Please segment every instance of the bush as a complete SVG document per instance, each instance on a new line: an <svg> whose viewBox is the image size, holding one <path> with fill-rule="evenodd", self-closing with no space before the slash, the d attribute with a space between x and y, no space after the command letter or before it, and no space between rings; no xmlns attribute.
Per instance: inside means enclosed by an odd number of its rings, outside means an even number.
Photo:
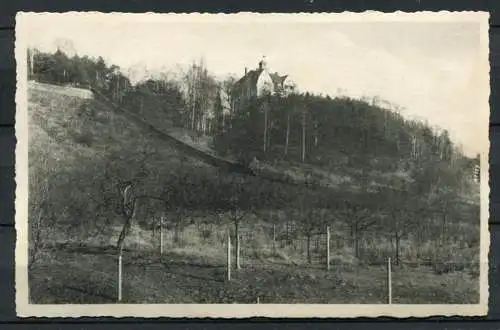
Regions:
<svg viewBox="0 0 500 330"><path fill-rule="evenodd" d="M79 144L81 144L88 147L92 146L93 138L92 134L89 132L76 132L72 134L73 136L74 141Z"/></svg>

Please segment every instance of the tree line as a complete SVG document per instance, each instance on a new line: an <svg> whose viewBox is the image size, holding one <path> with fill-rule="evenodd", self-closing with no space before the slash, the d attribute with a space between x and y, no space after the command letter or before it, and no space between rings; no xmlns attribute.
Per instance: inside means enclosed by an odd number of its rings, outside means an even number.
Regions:
<svg viewBox="0 0 500 330"><path fill-rule="evenodd" d="M149 77L133 85L125 73L118 66L106 63L102 57L92 58L85 56L77 56L69 57L63 52L59 50L53 53L46 53L30 48L28 58L29 78L42 82L88 88L91 87L107 97L118 105L138 114L151 122L161 125L172 125L184 127L201 134L213 135L220 133L223 129L226 113L223 106L229 103L228 94L234 79L230 77L223 81L219 82L210 74L202 60L179 72L164 73L156 77Z"/></svg>

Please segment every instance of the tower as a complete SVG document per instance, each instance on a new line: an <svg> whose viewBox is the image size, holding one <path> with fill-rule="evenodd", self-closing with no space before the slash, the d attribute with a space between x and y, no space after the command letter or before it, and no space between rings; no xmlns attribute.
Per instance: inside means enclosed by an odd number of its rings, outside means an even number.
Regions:
<svg viewBox="0 0 500 330"><path fill-rule="evenodd" d="M260 70L264 70L268 68L267 67L266 56L263 56L261 61L259 63L259 68Z"/></svg>

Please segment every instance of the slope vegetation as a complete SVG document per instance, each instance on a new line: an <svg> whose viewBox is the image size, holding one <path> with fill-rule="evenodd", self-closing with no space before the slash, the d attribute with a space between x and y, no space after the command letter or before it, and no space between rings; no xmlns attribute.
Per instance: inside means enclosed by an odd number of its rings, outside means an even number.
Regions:
<svg viewBox="0 0 500 330"><path fill-rule="evenodd" d="M124 259L124 302L195 302L250 303L259 299L263 302L313 302L324 303L383 302L386 297L382 281L385 275L380 266L359 263L348 258L352 253L341 240L344 232L331 233L338 247L332 255L333 272L325 272L323 251L313 251L316 257L313 265L304 262L304 252L295 251L290 247L278 247L278 253L271 252L272 236L268 222L284 223L292 217L299 232L311 234L328 223L343 224L345 219L337 211L347 201L363 203L370 210L379 208L390 195L372 194L369 198L344 191L299 185L289 185L255 176L233 174L161 133L149 123L145 123L99 99L89 96L88 91L41 84L30 84L29 97L30 153L30 248L34 249L32 237L43 237L37 259L30 273L30 292L32 301L38 303L99 303L116 301L116 239L122 224L120 191L126 182L134 181L138 194L156 196L142 205L127 241ZM429 266L414 269L402 268L395 271L394 302L473 302L477 300L477 276L474 264L476 253L475 248L465 248L458 257L470 252L470 265L462 265L461 271L440 275ZM225 245L227 225L242 214L246 216L246 223L242 224L254 236L242 240L242 270L234 274L231 283L225 283ZM164 237L165 254L158 256L158 236L154 237L154 219L164 212L169 211ZM405 256L413 253L414 242L405 242ZM378 258L387 256L388 246L386 251L370 251ZM345 215L361 225L367 224L351 215ZM328 212L309 213L311 209L329 209ZM432 253L436 250L429 246L428 251ZM463 229L470 234L469 227Z"/></svg>
<svg viewBox="0 0 500 330"><path fill-rule="evenodd" d="M35 209L43 200L52 205L52 209L55 214L47 217L52 218L58 224L66 223L87 228L96 227L92 223L98 224L102 219L95 219L96 214L106 219L106 225L119 217L116 211L116 205L119 201L119 191L125 182L134 180L140 189L154 195L161 192L161 183L157 181L164 174L168 174L177 169L184 171L194 171L198 166L210 171L210 168L197 160L180 155L172 145L160 140L155 132L149 132L130 121L125 115L112 111L103 103L93 98L83 98L72 93L66 93L66 89L58 86L31 84L29 91L29 118L30 140L29 152L31 184L30 191L35 194L31 199L33 215L37 214Z"/></svg>
<svg viewBox="0 0 500 330"><path fill-rule="evenodd" d="M93 230L105 231L113 224L121 224L120 191L127 182L134 182L138 194L155 197L148 207L152 213L165 211L165 201L170 209L178 207L206 213L225 212L236 207L254 212L263 209L295 208L311 207L336 208L337 204L350 199L376 206L377 198L365 199L347 193L319 187L310 187L300 184L290 184L251 175L239 165L211 155L166 134L128 112L114 107L105 100L88 97L84 89L78 96L78 90L73 88L69 94L67 88L39 83L30 85L29 96L30 151L31 200L31 214L36 215L40 213L37 207L51 204L49 219L58 225L67 225L88 235Z"/></svg>

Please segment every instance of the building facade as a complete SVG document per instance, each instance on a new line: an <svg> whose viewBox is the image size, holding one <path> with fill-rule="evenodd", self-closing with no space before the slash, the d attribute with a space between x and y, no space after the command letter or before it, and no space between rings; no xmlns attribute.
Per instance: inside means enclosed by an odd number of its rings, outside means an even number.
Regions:
<svg viewBox="0 0 500 330"><path fill-rule="evenodd" d="M235 83L231 96L232 102L231 106L234 112L236 112L248 106L252 99L258 98L265 95L278 94L283 93L288 75L281 75L276 72L271 73L268 68L265 58L258 63L258 67L249 71L246 68L244 76Z"/></svg>

